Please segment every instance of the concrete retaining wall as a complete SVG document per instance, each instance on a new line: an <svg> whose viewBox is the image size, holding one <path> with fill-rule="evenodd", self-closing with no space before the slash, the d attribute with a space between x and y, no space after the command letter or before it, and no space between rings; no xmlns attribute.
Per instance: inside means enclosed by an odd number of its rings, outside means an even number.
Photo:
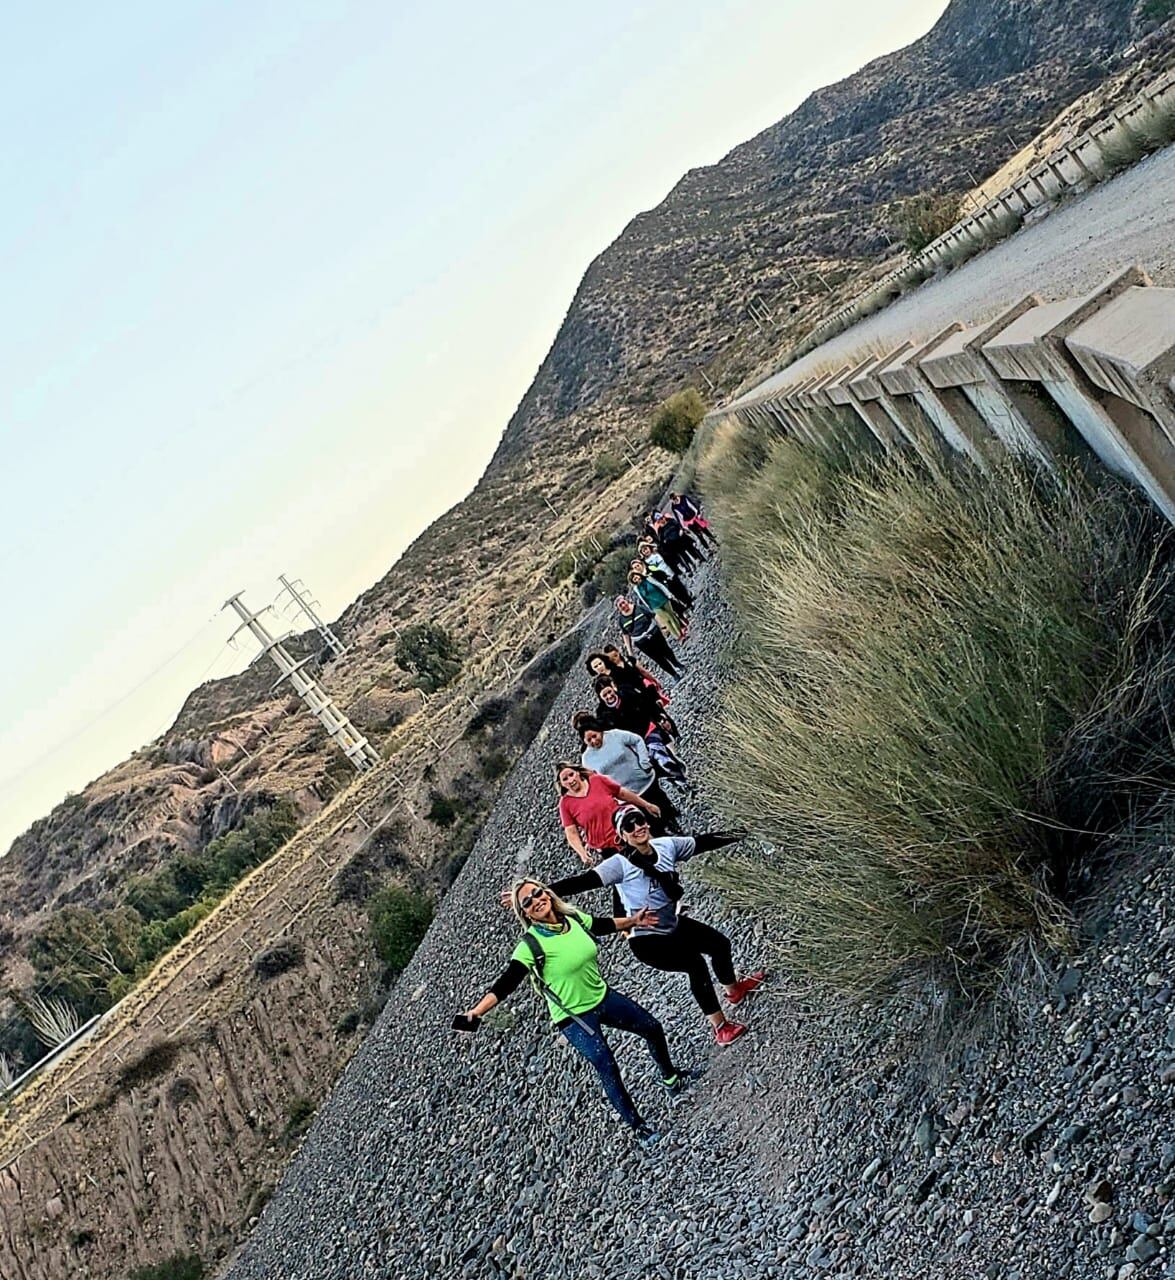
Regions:
<svg viewBox="0 0 1175 1280"><path fill-rule="evenodd" d="M937 239L831 314L813 329L791 353L790 360L797 360L945 267L956 264L1014 232L1031 212L1052 204L1065 195L1082 191L1114 174L1142 151L1154 148L1156 137L1166 136L1164 123L1175 116L1175 69L1155 79L1129 101L1103 117L1085 131L1049 153L1008 186L976 208Z"/></svg>
<svg viewBox="0 0 1175 1280"><path fill-rule="evenodd" d="M789 385L773 378L770 394L746 397L726 413L812 443L863 426L878 449L915 452L933 471L954 455L982 468L1003 451L1021 454L1049 468L1074 455L1097 462L1133 482L1175 524L1175 289L1153 287L1142 269L1134 265L1116 273L1087 296L1045 303L1035 294L1023 298L982 327L954 323L917 348L908 342L889 352Z"/></svg>

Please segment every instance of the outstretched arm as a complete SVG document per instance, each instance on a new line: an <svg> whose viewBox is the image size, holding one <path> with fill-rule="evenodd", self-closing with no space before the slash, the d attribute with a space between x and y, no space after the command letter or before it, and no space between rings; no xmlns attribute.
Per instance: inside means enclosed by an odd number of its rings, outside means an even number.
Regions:
<svg viewBox="0 0 1175 1280"><path fill-rule="evenodd" d="M519 986L526 974L526 967L513 958L492 985L489 991L472 1007L465 1012L467 1016L478 1020L504 1000Z"/></svg>
<svg viewBox="0 0 1175 1280"><path fill-rule="evenodd" d="M702 833L694 836L695 844L695 853L701 854L744 840L748 835L748 831L740 831L736 832L724 832Z"/></svg>
<svg viewBox="0 0 1175 1280"><path fill-rule="evenodd" d="M604 917L592 917L588 930L595 936L604 936L637 928L653 928L659 923L657 913L647 908L642 908L634 914L626 916L610 918Z"/></svg>
<svg viewBox="0 0 1175 1280"><path fill-rule="evenodd" d="M593 869L577 875L553 882L549 886L552 893L561 898L569 897L598 888L604 887L604 883L598 872Z"/></svg>

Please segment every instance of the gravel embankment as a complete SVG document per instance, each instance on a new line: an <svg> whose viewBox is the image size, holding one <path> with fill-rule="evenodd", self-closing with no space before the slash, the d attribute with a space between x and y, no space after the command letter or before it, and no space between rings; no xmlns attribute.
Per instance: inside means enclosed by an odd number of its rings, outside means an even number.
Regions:
<svg viewBox="0 0 1175 1280"><path fill-rule="evenodd" d="M547 1030L530 990L516 992L501 1027L467 1039L449 1030L450 1016L473 1002L500 968L516 934L496 895L520 864L551 876L576 869L556 823L551 761L570 752L569 714L588 701L586 676L577 668L557 699L546 727L508 782L476 848L394 996L325 1105L253 1236L228 1272L233 1280L345 1280L430 1276L706 1280L762 1277L1041 1278L1159 1276L1175 1252L1175 1122L1175 1006L1171 1004L1175 882L1168 849L1108 890L1089 944L1032 1002L1015 1035L988 1033L942 1059L925 1049L930 1012L876 1007L817 1015L787 996L781 981L751 1004L752 1033L727 1050L716 1051L681 979L636 966L621 940L602 943L604 975L661 1015L678 1059L708 1068L691 1097L670 1112L638 1042L612 1036L635 1099L666 1136L649 1154L636 1150L605 1104L590 1070ZM673 703L689 754L716 690L716 657L732 625L711 580L701 594L688 658L692 677ZM753 920L733 917L695 883L687 894L694 913L732 934L740 966L770 961L769 938Z"/></svg>

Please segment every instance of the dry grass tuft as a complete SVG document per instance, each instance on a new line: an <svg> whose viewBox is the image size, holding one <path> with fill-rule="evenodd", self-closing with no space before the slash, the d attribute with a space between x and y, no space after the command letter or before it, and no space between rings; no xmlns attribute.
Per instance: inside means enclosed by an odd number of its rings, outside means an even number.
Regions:
<svg viewBox="0 0 1175 1280"><path fill-rule="evenodd" d="M751 827L771 848L764 860L731 858L715 866L713 878L742 904L781 917L787 960L795 974L856 994L883 986L911 968L945 967L972 982L989 960L1026 938L1065 943L1064 871L1084 844L1157 796L1173 779L1172 731L1164 710L1175 687L1164 631L1170 614L1167 528L1141 500L1114 487L1096 488L1073 474L1053 479L1008 465L985 478L967 470L935 482L914 466L773 443L762 467L739 470L766 447L733 429L714 443L702 469L723 540L725 564L743 632L710 746L710 792L725 817Z"/></svg>

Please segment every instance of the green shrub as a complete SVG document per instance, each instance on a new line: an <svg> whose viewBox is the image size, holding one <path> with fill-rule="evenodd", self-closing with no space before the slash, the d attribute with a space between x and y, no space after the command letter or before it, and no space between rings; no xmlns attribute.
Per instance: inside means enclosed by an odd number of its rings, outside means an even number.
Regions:
<svg viewBox="0 0 1175 1280"><path fill-rule="evenodd" d="M1141 10L1141 15L1144 19L1153 21L1164 22L1175 13L1175 0L1145 0Z"/></svg>
<svg viewBox="0 0 1175 1280"><path fill-rule="evenodd" d="M627 465L624 459L617 453L613 451L607 451L597 454L593 462L593 471L596 478L608 482L613 480L624 474L627 469Z"/></svg>
<svg viewBox="0 0 1175 1280"><path fill-rule="evenodd" d="M1143 499L1110 485L1096 489L1073 474L1050 479L1007 466L986 478L970 471L937 481L901 463L831 458L787 442L777 445L760 474L713 500L743 635L712 735L710 789L727 818L751 826L771 847L762 860L741 855L714 865L714 878L741 904L770 910L780 917L789 967L809 979L860 993L913 968L937 967L970 978L1027 935L1061 943L1067 935L1059 878L1086 844L1175 783L1175 744L1163 709L1175 691L1175 673L1160 639L1173 620L1169 588L1170 535Z"/></svg>
<svg viewBox="0 0 1175 1280"><path fill-rule="evenodd" d="M287 1140L303 1132L312 1121L316 1111L316 1104L311 1098L300 1095L291 1100L287 1108L284 1136Z"/></svg>
<svg viewBox="0 0 1175 1280"><path fill-rule="evenodd" d="M131 1273L130 1280L201 1280L205 1273L204 1263L196 1254L177 1254L157 1264L141 1267Z"/></svg>
<svg viewBox="0 0 1175 1280"><path fill-rule="evenodd" d="M553 563L550 570L551 579L560 582L572 576L577 583L585 582L591 575L601 552L594 541L586 540L573 547L565 549Z"/></svg>
<svg viewBox="0 0 1175 1280"><path fill-rule="evenodd" d="M609 551L595 566L591 579L600 595L613 596L627 589L627 579L630 568L630 561L636 556L636 547L631 545L622 545Z"/></svg>
<svg viewBox="0 0 1175 1280"><path fill-rule="evenodd" d="M435 791L431 793L430 807L426 814L426 819L443 828L448 828L456 821L461 812L461 807L451 797Z"/></svg>
<svg viewBox="0 0 1175 1280"><path fill-rule="evenodd" d="M924 193L902 201L896 215L895 230L900 241L911 254L917 254L952 227L959 220L960 196L953 194L939 195Z"/></svg>
<svg viewBox="0 0 1175 1280"><path fill-rule="evenodd" d="M483 753L480 758L480 766L483 776L490 781L496 781L509 772L512 762L510 755L503 751L491 748Z"/></svg>
<svg viewBox="0 0 1175 1280"><path fill-rule="evenodd" d="M391 885L372 896L366 903L370 931L377 954L393 976L399 974L408 963L432 920L434 909L432 901L426 896L397 885Z"/></svg>
<svg viewBox="0 0 1175 1280"><path fill-rule="evenodd" d="M115 1078L115 1091L124 1091L149 1084L167 1072L189 1042L181 1037L156 1040L150 1044L135 1058L120 1068Z"/></svg>
<svg viewBox="0 0 1175 1280"><path fill-rule="evenodd" d="M450 682L461 669L461 658L458 645L445 629L438 624L429 622L415 625L403 630L395 647L396 662L404 669L417 677L416 683L427 692L434 692Z"/></svg>
<svg viewBox="0 0 1175 1280"><path fill-rule="evenodd" d="M264 980L268 980L299 966L304 962L304 946L298 939L283 939L276 942L253 957L252 966L253 971Z"/></svg>
<svg viewBox="0 0 1175 1280"><path fill-rule="evenodd" d="M697 390L690 387L671 395L659 408L653 419L649 437L652 444L672 452L683 454L690 446L696 429L706 415L706 404Z"/></svg>
<svg viewBox="0 0 1175 1280"><path fill-rule="evenodd" d="M340 1037L346 1037L352 1035L359 1027L361 1020L361 1012L357 1009L349 1011L341 1016L335 1024L335 1034Z"/></svg>

